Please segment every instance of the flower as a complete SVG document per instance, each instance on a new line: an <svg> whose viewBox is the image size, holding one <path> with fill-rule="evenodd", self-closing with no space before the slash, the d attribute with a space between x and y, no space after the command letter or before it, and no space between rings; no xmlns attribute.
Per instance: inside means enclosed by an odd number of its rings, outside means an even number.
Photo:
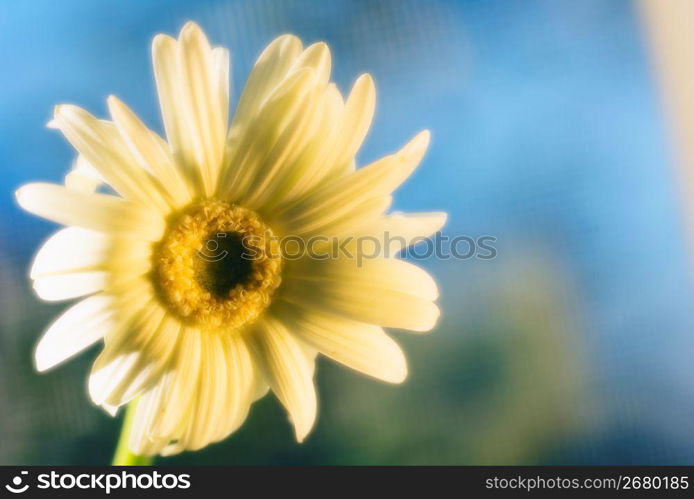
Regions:
<svg viewBox="0 0 694 499"><path fill-rule="evenodd" d="M124 103L112 96L107 99L111 120L100 120L75 105L58 105L49 126L59 129L79 153L76 166L66 177L65 185L38 183L23 185L17 192L18 203L27 211L67 226L50 237L36 256L30 274L37 296L49 301L82 298L55 321L42 336L34 355L38 371L49 369L99 341L105 344L89 375L89 392L93 402L113 414L124 404L136 403L130 445L134 454L155 455L198 449L228 436L244 422L251 404L271 388L288 412L300 442L312 428L317 413L313 379L315 358L318 353L385 382L401 383L407 375L406 359L398 345L384 332L383 327L428 331L438 319L436 282L422 269L388 254L358 260L346 252L333 256L323 238L311 254L288 258L281 239L290 236L303 243L320 235L356 251L360 236L379 247L389 235L391 249L399 250L441 229L446 214L387 214L392 192L419 164L429 144L429 132L421 132L399 151L362 168L355 168L355 156L370 126L376 101L371 76L359 76L346 101L329 78L331 61L327 44L316 43L306 48L292 34L279 37L260 54L241 96L229 127L229 54L225 48L212 48L199 26L188 22L177 39L159 34L152 40L153 63L166 140L146 127Z"/></svg>

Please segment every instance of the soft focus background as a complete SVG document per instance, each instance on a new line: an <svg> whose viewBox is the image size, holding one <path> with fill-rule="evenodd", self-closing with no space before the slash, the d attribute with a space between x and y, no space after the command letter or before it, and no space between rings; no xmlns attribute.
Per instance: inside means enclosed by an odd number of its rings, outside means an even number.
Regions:
<svg viewBox="0 0 694 499"><path fill-rule="evenodd" d="M373 129L359 157L362 163L394 150L421 128L431 128L434 142L421 168L396 195L396 210L445 210L451 214L445 235L496 236L497 258L423 262L441 282L443 316L437 331L425 337L396 333L409 356L411 375L404 386L384 385L322 360L318 367L320 410L316 428L305 444L297 445L284 412L271 396L256 404L241 431L222 443L160 462L208 464L694 464L694 314L692 310L692 256L680 171L641 9L631 1L580 0L359 1L241 0L0 1L0 362L0 464L106 464L110 460L120 423L91 405L86 394L86 376L96 349L46 375L33 372L31 351L42 330L65 305L43 305L31 294L26 275L33 252L56 227L18 210L12 193L29 180L61 181L74 153L58 133L45 128L55 103L76 103L104 117L106 95L117 94L157 130L161 129L149 58L149 43L156 32L176 33L187 19L198 21L214 43L231 47L234 96L238 93L256 56L273 37L291 31L307 42L326 40L333 51L334 78L344 91L362 71L374 75L379 102Z"/></svg>

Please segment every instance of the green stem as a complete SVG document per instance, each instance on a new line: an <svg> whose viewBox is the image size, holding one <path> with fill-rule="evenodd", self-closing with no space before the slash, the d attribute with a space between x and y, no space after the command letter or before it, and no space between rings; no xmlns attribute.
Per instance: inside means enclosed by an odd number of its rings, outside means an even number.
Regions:
<svg viewBox="0 0 694 499"><path fill-rule="evenodd" d="M133 454L129 449L129 445L130 435L134 420L137 402L136 400L127 405L125 417L112 463L113 466L144 466L153 464L153 456L142 456Z"/></svg>

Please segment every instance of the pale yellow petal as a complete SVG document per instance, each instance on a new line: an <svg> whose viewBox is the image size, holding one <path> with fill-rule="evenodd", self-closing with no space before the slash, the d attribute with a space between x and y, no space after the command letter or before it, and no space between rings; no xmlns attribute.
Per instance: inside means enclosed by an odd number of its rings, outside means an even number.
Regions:
<svg viewBox="0 0 694 499"><path fill-rule="evenodd" d="M233 121L229 138L233 141L235 136L246 126L248 122L262 107L277 85L285 78L292 67L296 58L301 54L302 45L299 39L292 35L282 35L269 44L259 57L253 68L243 89Z"/></svg>
<svg viewBox="0 0 694 499"><path fill-rule="evenodd" d="M277 198L292 170L296 169L297 165L305 151L315 139L316 135L322 133L320 129L321 121L321 108L323 97L319 89L314 88L306 95L306 99L299 112L294 112L285 128L277 135L277 139L267 151L260 164L263 168L257 168L249 183L248 187L241 193L240 201L250 209L264 209L272 211L271 205Z"/></svg>
<svg viewBox="0 0 694 499"><path fill-rule="evenodd" d="M292 306L285 306L277 312L291 327L292 332L303 341L328 357L362 373L390 383L402 383L407 375L407 365L405 357L398 344L385 333L380 327L355 321L313 310Z"/></svg>
<svg viewBox="0 0 694 499"><path fill-rule="evenodd" d="M373 163L350 174L327 183L300 200L280 210L276 215L291 232L300 233L316 230L315 226L326 226L345 217L345 214L358 210L371 199L390 195L414 170L421 160L429 144L429 132L425 131L419 134L398 152Z"/></svg>
<svg viewBox="0 0 694 499"><path fill-rule="evenodd" d="M157 181L162 184L171 202L174 207L181 207L190 201L192 197L185 179L178 169L166 143L145 125L124 103L114 96L110 96L107 101L112 118L127 145L142 167L152 172L155 176Z"/></svg>
<svg viewBox="0 0 694 499"><path fill-rule="evenodd" d="M215 440L220 440L241 426L247 417L250 405L253 401L256 376L255 368L247 345L243 337L236 335L225 335L222 339L227 370L226 374L227 380L226 396L223 409L225 416L222 420L223 423L215 436Z"/></svg>
<svg viewBox="0 0 694 499"><path fill-rule="evenodd" d="M345 166L349 165L359 149L368 132L374 115L376 98L374 81L369 74L363 74L355 82L345 104L344 118L341 125L340 140L336 143L334 160L330 159L336 164Z"/></svg>
<svg viewBox="0 0 694 499"><path fill-rule="evenodd" d="M276 213L274 221L277 226L282 228L285 234L298 235L308 238L312 236L339 236L344 234L360 232L383 216L392 203L392 196L376 196L367 199L357 204L350 203L335 207L335 211L324 211L312 217L304 217L298 218L288 217L281 213Z"/></svg>
<svg viewBox="0 0 694 499"><path fill-rule="evenodd" d="M378 286L360 287L357 280L344 282L333 280L308 280L288 278L284 283L280 298L285 301L313 309L320 310L362 322L375 324L385 327L398 328L421 332L429 331L435 326L440 314L438 307L432 302L409 293L405 290L384 289Z"/></svg>
<svg viewBox="0 0 694 499"><path fill-rule="evenodd" d="M287 186L276 204L280 204L290 202L319 187L328 178L338 178L354 169L355 157L369 129L375 109L375 89L373 81L367 73L357 79L345 104L341 95L334 85L328 85L326 89L326 98L324 111L329 119L325 126L325 135L316 147L307 150L307 157L302 158L302 163L294 177L287 180Z"/></svg>
<svg viewBox="0 0 694 499"><path fill-rule="evenodd" d="M176 350L176 357L174 361L173 374L170 384L164 392L161 406L165 408L150 430L150 435L154 438L166 438L170 440L183 438L187 420L194 411L193 403L201 371L202 351L203 343L200 331L190 328L184 328L181 332Z"/></svg>
<svg viewBox="0 0 694 499"><path fill-rule="evenodd" d="M222 117L222 127L225 134L228 128L230 93L230 55L228 50L223 47L216 47L212 49L212 81L217 97Z"/></svg>
<svg viewBox="0 0 694 499"><path fill-rule="evenodd" d="M71 105L60 105L55 108L54 119L58 127L68 140L100 174L113 189L126 199L140 203L164 213L168 213L170 208L156 182L149 173L138 165L114 124L99 120L81 108Z"/></svg>
<svg viewBox="0 0 694 499"><path fill-rule="evenodd" d="M105 234L77 227L69 227L58 231L49 238L40 249L35 257L30 270L30 278L36 278L42 275L92 269L104 265L111 238Z"/></svg>
<svg viewBox="0 0 694 499"><path fill-rule="evenodd" d="M362 250L367 254L381 254L386 257L394 257L402 250L423 241L437 232L446 224L447 214L442 212L432 212L430 213L393 213L376 220L371 226L363 228L363 232L352 234L354 242L348 248L353 250L357 245L361 245Z"/></svg>
<svg viewBox="0 0 694 499"><path fill-rule="evenodd" d="M85 159L83 155L78 155L71 170L66 174L64 182L65 186L71 189L86 193L93 193L104 183L103 179L96 169Z"/></svg>
<svg viewBox="0 0 694 499"><path fill-rule="evenodd" d="M119 409L119 407L106 404L104 404L101 406L111 417L115 417L118 413Z"/></svg>
<svg viewBox="0 0 694 499"><path fill-rule="evenodd" d="M170 385L170 380L173 375L171 371L162 375L157 384L132 403L136 404L129 441L129 448L132 453L136 455L152 456L160 453L170 441L165 438L152 438L149 431L155 422L157 417L163 409L162 404L163 395L165 391Z"/></svg>
<svg viewBox="0 0 694 499"><path fill-rule="evenodd" d="M254 178L260 176L268 166L264 159L271 153L274 146L281 137L282 133L297 115L304 112L306 103L317 83L315 73L312 69L303 69L287 79L269 96L268 100L253 120L249 122L239 136L233 148L229 150L229 157L219 185L219 196L234 202L244 197Z"/></svg>
<svg viewBox="0 0 694 499"><path fill-rule="evenodd" d="M136 378L120 393L113 394L114 398L109 398L106 402L114 402L118 401L122 404L133 399L152 387L167 371L173 368L172 361L182 327L177 319L168 316L163 318L158 328L149 334L149 338L143 338L143 345L132 342L129 346L139 348L140 354L138 368L140 372ZM152 320L152 324L157 323Z"/></svg>
<svg viewBox="0 0 694 499"><path fill-rule="evenodd" d="M60 230L51 236L42 246L35 257L30 270L30 278L35 279L51 275L81 272L113 270L131 275L140 275L150 270L151 243L135 239L113 237L106 234L78 227L70 227Z"/></svg>
<svg viewBox="0 0 694 499"><path fill-rule="evenodd" d="M127 403L130 399L123 399L123 393L133 384L138 384L138 376L145 375L143 368L147 362L143 357L144 353L138 344L136 338L144 336L150 337L159 327L166 312L151 298L144 298L139 309L132 317L126 317L121 309L119 318L121 322L108 334L112 339L106 341L106 346L97 359L92 367L88 385L91 398L95 404L100 405L104 403L117 406ZM117 339L124 338L133 338L130 342L114 340L114 335ZM140 345L145 342L139 340Z"/></svg>
<svg viewBox="0 0 694 499"><path fill-rule="evenodd" d="M166 136L175 158L191 182L200 182L199 174L195 167L195 158L193 154L193 140L188 130L186 110L182 104L184 97L182 93L178 60L177 55L177 40L167 35L160 34L155 36L152 45L152 59L158 97Z"/></svg>
<svg viewBox="0 0 694 499"><path fill-rule="evenodd" d="M38 296L44 300L49 301L58 301L67 300L95 293L106 288L109 278L108 273L103 271L92 271L87 272L51 275L40 277L33 282L33 288Z"/></svg>
<svg viewBox="0 0 694 499"><path fill-rule="evenodd" d="M44 371L53 367L68 359L102 339L114 325L114 314L112 298L102 295L96 295L85 299L74 305L61 315L46 331L39 342L34 355L37 371Z"/></svg>
<svg viewBox="0 0 694 499"><path fill-rule="evenodd" d="M317 42L306 48L296 59L293 64L292 70L295 71L304 68L309 68L313 69L319 82L327 84L330 78L331 66L331 57L329 48L327 44L323 42Z"/></svg>
<svg viewBox="0 0 694 499"><path fill-rule="evenodd" d="M313 426L316 417L317 407L315 389L313 383L313 372L312 361L308 360L301 344L295 339L281 322L271 317L266 317L259 325L252 337L250 345L256 363L262 370L271 388L288 412L295 429L296 437L299 442L303 441Z"/></svg>
<svg viewBox="0 0 694 499"><path fill-rule="evenodd" d="M307 251L317 259L333 258L346 256L360 261L376 258L390 258L397 257L403 249L423 242L442 228L446 222L447 214L439 211L429 213L394 213L374 218L372 222L361 226L356 231L343 233L336 237L317 237L307 240L306 245ZM426 255L418 251L417 255ZM432 245L433 241L426 244ZM340 250L336 253L335 248Z"/></svg>
<svg viewBox="0 0 694 499"><path fill-rule="evenodd" d="M193 149L190 153L199 168L206 194L213 194L224 154L225 139L227 130L223 116L228 111L221 108L219 85L219 76L213 74L213 58L212 49L203 31L194 23L188 21L181 31L178 44L177 57L180 74L181 100L178 104L181 109L180 114L186 118L185 126Z"/></svg>
<svg viewBox="0 0 694 499"><path fill-rule="evenodd" d="M219 433L225 421L225 402L228 389L227 376L227 365L221 340L218 334L205 334L202 340L202 354L199 379L195 394L194 408L187 422L187 429L183 437L182 442L186 449L197 450L209 444Z"/></svg>
<svg viewBox="0 0 694 499"><path fill-rule="evenodd" d="M263 201L263 208L271 213L277 211L277 207L284 206L319 185L322 179L328 176L341 176L345 173L336 169L334 164L328 162L337 141L341 132L340 127L344 113L344 104L341 94L335 85L331 83L320 93L315 103L315 108L312 113L311 120L305 131L304 144L292 152L291 160L279 171L280 175L273 182L268 185Z"/></svg>
<svg viewBox="0 0 694 499"><path fill-rule="evenodd" d="M15 194L20 206L31 213L64 225L74 225L101 232L145 239L151 241L159 240L165 231L165 221L159 214L144 207L114 196L102 194L87 194L69 189L59 185L43 183L35 183L22 186Z"/></svg>
<svg viewBox="0 0 694 499"><path fill-rule="evenodd" d="M166 370L171 368L171 360L176 347L181 326L175 319L167 317L165 311L153 300L142 303L140 311L130 320L122 324L118 331L106 339L106 345L93 366L89 384L90 393L94 402L100 405L122 406L153 387Z"/></svg>
<svg viewBox="0 0 694 499"><path fill-rule="evenodd" d="M326 213L336 218L346 211L352 210L373 197L389 195L410 175L421 161L428 147L430 136L429 131L423 131L416 136L397 153L385 157L348 175L328 182L305 197L286 207L282 210L281 215L289 224L301 225L320 216L325 217Z"/></svg>
<svg viewBox="0 0 694 499"><path fill-rule="evenodd" d="M270 388L261 370L256 366L254 361L253 365L254 367L254 375L252 387L250 391L251 395L251 401L254 402L266 396L269 392Z"/></svg>
<svg viewBox="0 0 694 499"><path fill-rule="evenodd" d="M309 255L300 260L288 262L283 276L284 280L295 279L328 287L334 284L341 287L353 289L356 295L360 290L378 292L388 292L393 291L414 296L424 300L432 301L437 299L439 295L437 284L434 280L425 270L411 263L394 258L370 257L366 255L352 255L320 260Z"/></svg>

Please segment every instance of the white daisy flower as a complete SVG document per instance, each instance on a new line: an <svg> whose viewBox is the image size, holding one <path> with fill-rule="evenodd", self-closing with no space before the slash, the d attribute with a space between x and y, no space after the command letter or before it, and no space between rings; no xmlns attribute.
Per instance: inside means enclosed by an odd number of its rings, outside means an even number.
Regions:
<svg viewBox="0 0 694 499"><path fill-rule="evenodd" d="M439 317L436 283L425 271L392 255L416 238L429 236L443 226L446 214L387 214L392 192L412 173L428 148L429 132L420 132L400 150L365 167L355 168L355 156L371 124L375 103L374 83L369 75L359 76L346 100L330 80L330 53L324 42L304 48L296 36L283 35L270 44L255 63L229 126L229 54L225 48L211 46L198 25L186 23L178 38L156 35L151 50L166 139L147 128L125 104L112 95L107 101L112 120L100 120L75 105L57 105L51 126L59 129L80 154L75 168L67 175L65 185L32 182L16 191L19 204L27 211L66 226L49 238L36 256L30 274L37 296L50 301L80 299L50 326L37 346L35 360L38 371L48 370L99 341L104 345L89 377L89 393L94 403L113 414L126 403L133 407L129 447L135 455L167 454L198 449L227 437L244 422L251 404L271 389L289 413L298 441L305 439L316 419L314 364L317 353L385 382L401 383L407 375L406 357L382 327L428 331ZM347 252L332 255L332 241L357 251L360 236L380 246L390 237L390 252L359 261ZM311 254L288 258L281 242L289 236L300 242L317 241Z"/></svg>

